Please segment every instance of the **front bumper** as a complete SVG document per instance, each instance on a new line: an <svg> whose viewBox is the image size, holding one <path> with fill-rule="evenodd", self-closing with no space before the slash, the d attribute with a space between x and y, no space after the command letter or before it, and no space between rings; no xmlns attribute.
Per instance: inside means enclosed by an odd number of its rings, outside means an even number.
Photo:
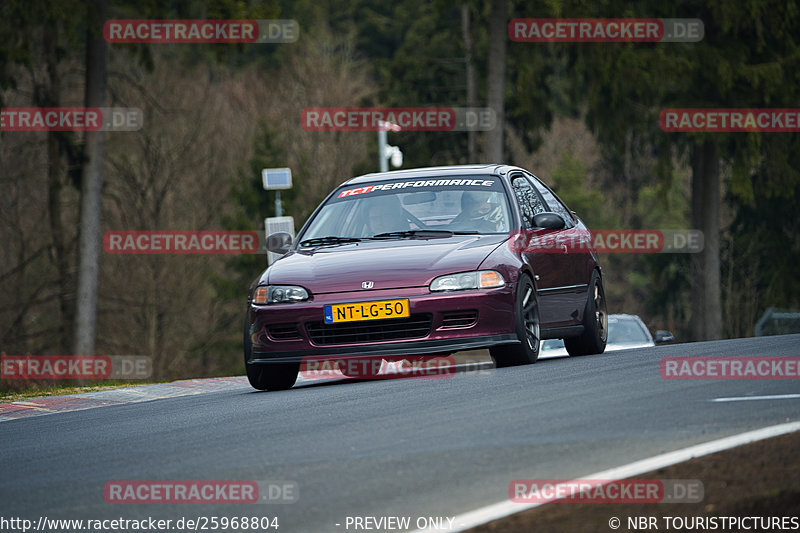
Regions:
<svg viewBox="0 0 800 533"><path fill-rule="evenodd" d="M248 331L252 347L248 362L252 364L302 361L312 359L363 357L439 355L465 350L518 342L514 325L513 287L507 286L496 289L431 293L427 287L315 295L307 302L262 306L250 305L248 311ZM334 330L329 325L323 325L323 306L330 304L352 303L408 297L410 306L409 330L404 331L403 319L351 322L339 327L338 334L320 334L321 330ZM342 327L348 333L342 336ZM338 343L337 338L346 340Z"/></svg>

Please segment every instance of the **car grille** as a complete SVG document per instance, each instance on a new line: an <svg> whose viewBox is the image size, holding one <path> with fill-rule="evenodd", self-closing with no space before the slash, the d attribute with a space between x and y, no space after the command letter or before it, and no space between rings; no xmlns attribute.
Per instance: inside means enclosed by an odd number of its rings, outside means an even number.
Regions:
<svg viewBox="0 0 800 533"><path fill-rule="evenodd" d="M334 324L327 324L323 322L310 322L305 325L312 343L319 345L349 344L425 337L430 333L432 321L432 314L414 314L407 318L369 321L349 322Z"/></svg>
<svg viewBox="0 0 800 533"><path fill-rule="evenodd" d="M297 339L301 338L300 332L296 324L279 324L268 326L268 335L275 340L284 340Z"/></svg>
<svg viewBox="0 0 800 533"><path fill-rule="evenodd" d="M444 313L442 320L442 327L451 328L468 327L474 325L477 321L477 311L465 311L461 312Z"/></svg>

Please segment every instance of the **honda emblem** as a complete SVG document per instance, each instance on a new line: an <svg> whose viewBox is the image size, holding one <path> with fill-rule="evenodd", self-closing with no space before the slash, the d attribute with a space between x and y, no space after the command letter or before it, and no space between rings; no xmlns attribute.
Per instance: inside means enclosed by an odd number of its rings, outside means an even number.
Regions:
<svg viewBox="0 0 800 533"><path fill-rule="evenodd" d="M374 282L372 281L363 281L361 285L363 289L369 289L373 288L374 284Z"/></svg>

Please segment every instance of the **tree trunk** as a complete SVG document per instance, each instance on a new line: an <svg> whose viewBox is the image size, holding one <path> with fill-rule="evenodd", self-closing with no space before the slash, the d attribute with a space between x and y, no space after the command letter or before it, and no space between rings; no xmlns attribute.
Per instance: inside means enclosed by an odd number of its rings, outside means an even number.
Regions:
<svg viewBox="0 0 800 533"><path fill-rule="evenodd" d="M472 108L477 107L477 101L476 78L473 60L474 49L470 25L470 13L468 3L461 6L462 26L462 31L465 49L466 78L467 100L467 107ZM468 163L473 163L477 161L476 156L476 132L473 130L468 130Z"/></svg>
<svg viewBox="0 0 800 533"><path fill-rule="evenodd" d="M690 278L692 286L691 297L691 332L692 340L696 341L705 340L705 325L703 316L704 304L704 252L692 254ZM704 161L701 145L696 144L692 146L691 159L692 175L691 190L691 219L693 229L702 230L703 220L702 216Z"/></svg>
<svg viewBox="0 0 800 533"><path fill-rule="evenodd" d="M720 282L720 195L719 166L716 141L708 140L700 144L694 144L692 151L692 225L703 232L704 246L702 253L693 254L691 278L693 283L692 298L692 335L694 341L718 339L722 337L722 320Z"/></svg>
<svg viewBox="0 0 800 533"><path fill-rule="evenodd" d="M495 129L488 132L487 140L486 161L493 163L501 163L505 160L503 155L504 139L504 101L505 79L506 44L508 39L507 26L506 0L492 0L491 5L489 38L490 42L488 61L488 105L495 111L497 120Z"/></svg>
<svg viewBox="0 0 800 533"><path fill-rule="evenodd" d="M73 344L73 355L93 355L95 350L95 342L97 287L99 260L102 188L103 180L104 146L104 131L91 131L86 133L85 156L82 172L78 258L78 276ZM88 4L86 64L86 106L91 108L105 106L106 78L106 43L102 34L102 25L106 17L106 0L94 0Z"/></svg>
<svg viewBox="0 0 800 533"><path fill-rule="evenodd" d="M62 155L60 136L66 136L67 132L47 132L47 143L48 210L52 243L52 258L55 264L59 286L58 296L60 315L58 322L60 331L54 347L58 353L68 353L71 330L71 322L74 306L74 291L70 279L72 275L68 258L69 252L67 244L68 236L62 220L62 211L61 192L63 185L61 161ZM57 50L59 31L58 21L48 20L43 36L43 47L47 76L47 85L41 89L36 104L45 107L60 107L60 78L58 70L59 60Z"/></svg>

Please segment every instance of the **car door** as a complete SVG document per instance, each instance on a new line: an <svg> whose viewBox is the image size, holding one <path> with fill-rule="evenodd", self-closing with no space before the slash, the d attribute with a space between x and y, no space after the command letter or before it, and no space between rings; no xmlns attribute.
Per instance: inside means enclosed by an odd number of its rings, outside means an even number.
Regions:
<svg viewBox="0 0 800 533"><path fill-rule="evenodd" d="M560 303L570 309L570 315L581 314L586 302L588 285L590 283L594 262L588 242L586 246L570 246L562 264L563 272ZM548 211L559 214L566 221L566 227L559 233L571 237L580 234L588 238L589 234L587 229L546 185L533 175L527 174L528 178L542 197ZM576 242L573 238L564 242Z"/></svg>
<svg viewBox="0 0 800 533"><path fill-rule="evenodd" d="M573 324L575 320L575 304L567 286L571 284L572 276L567 271L570 267L570 254L553 250L543 251L533 246L522 246L519 251L523 261L529 264L538 278L536 282L540 306L540 317L544 325L550 327ZM549 237L560 230L534 230L533 216L549 211L540 194L525 175L518 173L511 176L510 182L520 210L522 230L526 237L546 233Z"/></svg>

